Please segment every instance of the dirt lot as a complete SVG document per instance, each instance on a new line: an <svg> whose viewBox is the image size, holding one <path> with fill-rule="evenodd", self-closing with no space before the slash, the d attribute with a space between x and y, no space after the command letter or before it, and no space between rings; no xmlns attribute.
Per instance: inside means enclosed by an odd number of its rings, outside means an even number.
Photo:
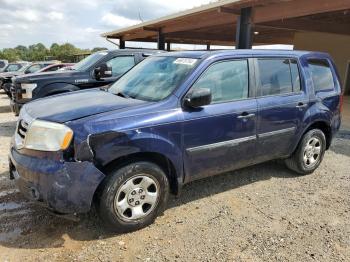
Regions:
<svg viewBox="0 0 350 262"><path fill-rule="evenodd" d="M297 177L278 162L272 162L193 183L185 187L183 194L178 198L171 197L167 211L151 226L137 232L123 235L111 235L104 231L93 213L83 216L81 222L73 222L53 216L44 209L26 201L8 178L7 157L10 139L14 131L16 119L9 110L9 100L1 93L0 101L0 261L196 261L350 261L350 131L343 130L336 139L331 150L327 152L321 168L312 175Z"/></svg>

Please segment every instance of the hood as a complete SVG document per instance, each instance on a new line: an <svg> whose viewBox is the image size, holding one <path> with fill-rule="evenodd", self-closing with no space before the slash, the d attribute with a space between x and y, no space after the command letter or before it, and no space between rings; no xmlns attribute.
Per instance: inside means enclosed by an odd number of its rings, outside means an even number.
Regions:
<svg viewBox="0 0 350 262"><path fill-rule="evenodd" d="M61 80L70 79L70 80L75 77L85 76L87 72L84 72L71 70L69 71L63 71L45 72L29 74L24 75L16 78L17 83L18 82L32 82L50 80Z"/></svg>
<svg viewBox="0 0 350 262"><path fill-rule="evenodd" d="M54 122L62 123L97 114L139 105L143 104L148 102L139 100L123 98L108 92L95 89L92 90L82 91L59 95L37 100L29 103L24 106L25 110L31 117Z"/></svg>
<svg viewBox="0 0 350 262"><path fill-rule="evenodd" d="M17 72L6 72L0 73L0 78L4 78L2 79L8 78L12 78L14 76L22 75L23 73L24 72L20 72L16 71Z"/></svg>

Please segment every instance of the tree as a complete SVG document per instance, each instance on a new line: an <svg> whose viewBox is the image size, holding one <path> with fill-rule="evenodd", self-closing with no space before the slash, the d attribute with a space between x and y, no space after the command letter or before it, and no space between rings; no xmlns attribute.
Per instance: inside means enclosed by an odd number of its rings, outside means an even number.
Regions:
<svg viewBox="0 0 350 262"><path fill-rule="evenodd" d="M80 54L81 53L94 52L102 50L106 50L106 48L100 47L96 47L91 50L87 49L80 49L69 43L67 43L60 45L56 43L52 44L49 49L45 47L45 45L41 43L31 45L28 47L21 45L14 48L7 48L0 51L0 59L5 59L11 62L18 60L33 61L42 61L47 58L51 58L65 62L73 62L74 55Z"/></svg>

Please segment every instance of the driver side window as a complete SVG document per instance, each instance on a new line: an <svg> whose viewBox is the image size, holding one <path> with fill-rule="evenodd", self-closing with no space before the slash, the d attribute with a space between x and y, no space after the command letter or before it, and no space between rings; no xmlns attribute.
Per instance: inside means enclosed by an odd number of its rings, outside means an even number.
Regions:
<svg viewBox="0 0 350 262"><path fill-rule="evenodd" d="M248 60L232 60L230 61L224 61L216 63L212 65L204 72L193 86L192 88L207 88L211 90L212 96L212 104L225 102L244 99L248 98L249 85Z"/></svg>
<svg viewBox="0 0 350 262"><path fill-rule="evenodd" d="M108 67L110 67L112 70L112 76L119 76L123 74L133 67L135 65L135 61L134 56L118 56L120 57L116 57L110 60L106 63Z"/></svg>

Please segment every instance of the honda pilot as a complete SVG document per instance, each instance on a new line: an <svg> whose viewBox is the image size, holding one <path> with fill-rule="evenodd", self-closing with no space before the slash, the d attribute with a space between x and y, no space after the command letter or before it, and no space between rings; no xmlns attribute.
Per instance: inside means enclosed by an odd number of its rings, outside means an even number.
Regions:
<svg viewBox="0 0 350 262"><path fill-rule="evenodd" d="M237 50L204 52L200 51L164 53L153 56L140 63L123 76L106 91L95 89L53 96L26 104L21 111L10 152L10 175L24 195L35 201L40 202L56 213L69 214L88 212L94 204L102 220L113 231L126 232L142 228L152 223L165 207L170 193L179 194L183 185L192 181L275 159L283 159L290 170L297 175L310 174L318 168L341 123L342 96L338 74L330 56L323 53L296 51L283 51Z"/></svg>

